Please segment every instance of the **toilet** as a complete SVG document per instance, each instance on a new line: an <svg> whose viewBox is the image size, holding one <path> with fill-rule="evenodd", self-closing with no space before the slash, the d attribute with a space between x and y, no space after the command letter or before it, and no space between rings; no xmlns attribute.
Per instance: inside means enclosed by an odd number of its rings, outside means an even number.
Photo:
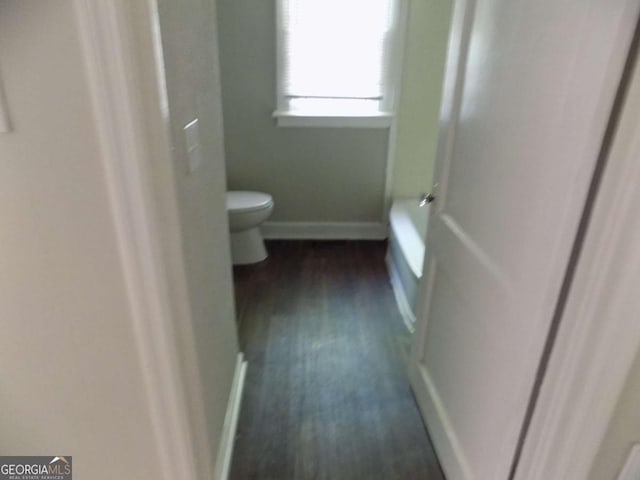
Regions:
<svg viewBox="0 0 640 480"><path fill-rule="evenodd" d="M261 262L267 258L267 253L259 227L271 214L274 204L271 195L265 193L252 191L228 191L226 195L226 204L229 220L232 261L233 265L243 265Z"/></svg>

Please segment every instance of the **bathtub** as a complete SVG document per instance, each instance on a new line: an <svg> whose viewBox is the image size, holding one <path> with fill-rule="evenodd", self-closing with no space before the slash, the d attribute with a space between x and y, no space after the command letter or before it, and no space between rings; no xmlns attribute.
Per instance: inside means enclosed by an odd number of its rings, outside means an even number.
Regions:
<svg viewBox="0 0 640 480"><path fill-rule="evenodd" d="M419 199L415 198L402 198L394 199L389 216L390 229L389 242L386 260L391 283L398 306L406 325L412 332L414 328L416 301L419 282L422 274L429 209L429 205L419 206Z"/></svg>

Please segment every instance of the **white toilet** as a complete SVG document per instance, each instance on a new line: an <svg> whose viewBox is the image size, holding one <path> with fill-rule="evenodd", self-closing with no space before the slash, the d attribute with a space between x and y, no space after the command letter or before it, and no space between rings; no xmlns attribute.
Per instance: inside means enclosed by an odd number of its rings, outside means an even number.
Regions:
<svg viewBox="0 0 640 480"><path fill-rule="evenodd" d="M267 253L259 227L271 214L274 204L271 195L262 192L244 191L228 191L226 195L226 203L229 220L231 244L232 261L233 265L245 265L259 262L267 259Z"/></svg>

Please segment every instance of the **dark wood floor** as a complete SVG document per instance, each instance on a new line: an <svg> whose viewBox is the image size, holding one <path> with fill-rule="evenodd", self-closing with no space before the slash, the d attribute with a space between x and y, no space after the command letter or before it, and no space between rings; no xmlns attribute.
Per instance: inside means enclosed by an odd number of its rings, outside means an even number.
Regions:
<svg viewBox="0 0 640 480"><path fill-rule="evenodd" d="M388 280L384 262L385 246L384 242L270 242L267 246L271 258L259 265L234 268L241 348L249 364L230 477L234 479L287 480L354 480L367 479L440 480L444 478L437 461L408 384L406 365L410 337L399 315Z"/></svg>

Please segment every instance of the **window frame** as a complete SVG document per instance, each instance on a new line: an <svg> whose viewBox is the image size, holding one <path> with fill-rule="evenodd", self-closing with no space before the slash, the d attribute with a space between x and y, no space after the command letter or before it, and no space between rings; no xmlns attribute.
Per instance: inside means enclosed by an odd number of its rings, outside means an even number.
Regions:
<svg viewBox="0 0 640 480"><path fill-rule="evenodd" d="M283 0L276 0L276 108L272 115L278 127L320 127L361 128L387 128L391 127L395 114L398 95L406 32L407 0L395 0L395 13L388 55L389 66L384 70L388 73L384 83L384 92L379 111L372 114L345 113L327 114L316 114L311 112L293 111L288 108L284 92L283 80L284 76L284 38L282 25L283 5Z"/></svg>

